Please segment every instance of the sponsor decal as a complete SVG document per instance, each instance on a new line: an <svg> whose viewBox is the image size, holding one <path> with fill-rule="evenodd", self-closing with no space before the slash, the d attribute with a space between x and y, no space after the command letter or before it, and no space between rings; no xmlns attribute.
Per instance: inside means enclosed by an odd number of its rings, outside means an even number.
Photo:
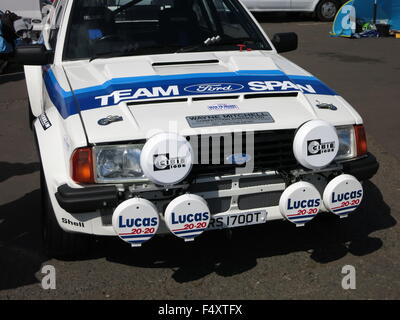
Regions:
<svg viewBox="0 0 400 320"><path fill-rule="evenodd" d="M340 202L341 201L346 201L361 198L363 195L363 191L361 188L360 190L342 193L338 193L332 192L332 200L331 198L332 203Z"/></svg>
<svg viewBox="0 0 400 320"><path fill-rule="evenodd" d="M347 174L343 174L336 177L329 182L324 191L323 200L325 205L328 210L341 217L345 217L350 213L357 209L361 202L363 197L363 189L361 183L353 176Z"/></svg>
<svg viewBox="0 0 400 320"><path fill-rule="evenodd" d="M62 223L78 227L80 227L84 228L85 226L83 222L75 222L70 220L66 218L62 218Z"/></svg>
<svg viewBox="0 0 400 320"><path fill-rule="evenodd" d="M168 226L173 234L179 237L186 239L192 239L197 236L201 234L208 226L210 219L210 212L206 211L208 212L204 212L190 213L191 212L183 213L171 212L168 216L170 217L168 222Z"/></svg>
<svg viewBox="0 0 400 320"><path fill-rule="evenodd" d="M164 216L167 227L175 236L185 239L185 241L190 241L202 233L208 226L210 221L211 215L206 201L199 196L191 194L186 194L178 197L171 201L166 208Z"/></svg>
<svg viewBox="0 0 400 320"><path fill-rule="evenodd" d="M239 113L227 114L205 115L191 116L185 117L191 128L206 127L214 126L233 125L255 124L258 123L273 123L274 121L270 113L266 112L254 112L250 113Z"/></svg>
<svg viewBox="0 0 400 320"><path fill-rule="evenodd" d="M153 136L145 143L140 156L140 164L145 175L153 182L159 185L172 185L178 183L186 178L192 167L192 157L193 152L191 144L187 140L186 138L175 133L162 132Z"/></svg>
<svg viewBox="0 0 400 320"><path fill-rule="evenodd" d="M112 224L115 231L119 238L133 246L139 246L143 243L151 239L157 232L159 225L159 220L158 211L154 204L145 199L139 198L131 198L119 204L117 208L114 211L112 218Z"/></svg>
<svg viewBox="0 0 400 320"><path fill-rule="evenodd" d="M207 84L199 84L185 87L183 91L194 93L226 93L238 91L243 89L244 87L243 85L235 83L209 83Z"/></svg>
<svg viewBox="0 0 400 320"><path fill-rule="evenodd" d="M134 89L119 90L115 91L108 95L98 96L95 97L95 100L99 100L101 106L107 106L111 104L116 105L122 101L131 100L136 100L142 98L155 98L164 97L175 96L179 95L179 91L178 86L174 85L163 88L163 87L142 88Z"/></svg>
<svg viewBox="0 0 400 320"><path fill-rule="evenodd" d="M208 212L189 213L177 214L173 211L171 214L171 223L174 224L180 224L188 222L189 223L195 222L208 221L210 217L210 213Z"/></svg>
<svg viewBox="0 0 400 320"><path fill-rule="evenodd" d="M157 217L147 218L140 218L142 217L134 218L126 218L122 216L118 216L118 227L120 228L143 227L153 227L157 225L158 223L158 219Z"/></svg>
<svg viewBox="0 0 400 320"><path fill-rule="evenodd" d="M304 167L310 169L319 169L327 166L334 160L339 148L339 139L335 128L329 122L315 119L307 122L300 126L295 135L293 142L293 150L296 160Z"/></svg>
<svg viewBox="0 0 400 320"><path fill-rule="evenodd" d="M153 155L153 165L154 171L169 170L178 168L182 168L186 166L185 160L187 160L185 158L181 157L170 158L170 153L165 153L167 154L159 154Z"/></svg>
<svg viewBox="0 0 400 320"><path fill-rule="evenodd" d="M258 70L247 71L208 73L196 73L172 75L153 75L111 79L103 83L85 88L75 89L73 93L62 88L51 68L43 67L44 80L49 97L64 119L79 112L105 106L116 105L122 101L154 99L167 97L186 96L208 94L224 94L232 92L243 93L269 91L274 92L299 91L306 94L333 95L338 95L323 83L313 76L303 76L280 74L272 74L267 70Z"/></svg>
<svg viewBox="0 0 400 320"><path fill-rule="evenodd" d="M286 219L295 224L301 226L313 219L318 214L322 201L319 191L311 184L307 182L301 181L289 186L282 194L279 203L279 207L281 212Z"/></svg>
<svg viewBox="0 0 400 320"><path fill-rule="evenodd" d="M316 106L320 109L326 109L334 111L338 110L336 109L338 108L334 105L329 103L321 103L321 102L317 100L317 104Z"/></svg>
<svg viewBox="0 0 400 320"><path fill-rule="evenodd" d="M299 209L303 209L310 208L319 207L321 203L321 199L319 198L311 199L297 200L289 198L287 204L287 208L288 210Z"/></svg>
<svg viewBox="0 0 400 320"><path fill-rule="evenodd" d="M291 81L253 81L248 83L250 90L255 91L300 91L304 93L310 93L315 94L317 93L315 88L310 84L300 85L301 84L296 84Z"/></svg>
<svg viewBox="0 0 400 320"><path fill-rule="evenodd" d="M311 140L307 141L307 154L308 156L319 155L321 154L335 152L335 143L334 141L328 142L321 142L321 139L314 139L316 140Z"/></svg>
<svg viewBox="0 0 400 320"><path fill-rule="evenodd" d="M240 108L236 105L224 104L215 104L217 105L212 105L207 107L210 111L214 111L229 110L233 110L238 109Z"/></svg>
<svg viewBox="0 0 400 320"><path fill-rule="evenodd" d="M229 164L236 164L241 165L245 163L247 163L251 160L251 156L247 154L241 153L237 153L239 154L234 154L229 156L226 158L226 162Z"/></svg>
<svg viewBox="0 0 400 320"><path fill-rule="evenodd" d="M42 126L44 130L45 130L49 129L52 125L46 114L47 113L43 113L41 114L40 114L38 118L40 123Z"/></svg>
<svg viewBox="0 0 400 320"><path fill-rule="evenodd" d="M121 116L109 115L111 116L109 116L105 118L100 119L98 122L99 125L104 126L108 125L115 122L123 121L123 117Z"/></svg>

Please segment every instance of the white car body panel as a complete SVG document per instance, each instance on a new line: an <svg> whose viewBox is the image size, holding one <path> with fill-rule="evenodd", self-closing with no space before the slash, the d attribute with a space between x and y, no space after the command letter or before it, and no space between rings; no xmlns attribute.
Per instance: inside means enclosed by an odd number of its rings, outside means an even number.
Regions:
<svg viewBox="0 0 400 320"><path fill-rule="evenodd" d="M64 17L59 27L53 65L42 67L25 67L33 114L38 117L44 111L52 126L45 131L37 118L34 124L47 184L55 214L60 225L66 231L103 235L116 235L111 225L103 225L99 211L82 214L71 214L62 209L55 198L56 188L63 184L76 188L84 187L72 181L70 174L70 159L74 149L92 144L124 142L147 139L153 133L160 130L171 131L186 135L221 133L220 127L192 129L184 117L216 114L207 107L220 102L217 93L214 100L193 101L193 97L201 97L205 94L193 94L185 91L186 87L209 83L238 83L243 87L242 91L219 93L223 96L232 96L231 100L223 100L223 103L232 104L239 108L233 112L247 112L268 111L276 122L241 126L226 126L222 129L230 132L253 130L295 129L308 120L315 119L326 120L336 126L362 124L361 116L346 101L309 73L278 54L265 33L253 17L252 18L273 49L269 51L237 51L171 54L104 59L73 61L62 61L63 45L66 35L66 18L70 13L73 0L60 0L55 12L63 5ZM133 85L150 90L161 86L166 92L165 79L170 81L168 86L178 86L176 94L153 97L146 96L141 100L127 98L113 104L111 94ZM219 196L264 190L285 190L284 184L269 185L218 191L215 195ZM152 63L217 59L218 63L154 67ZM262 85L252 86L253 81L261 82L261 78L267 81L278 81L292 87L285 89L275 87L271 90L261 89ZM297 92L297 97L263 97L247 100L243 97L247 94L276 93ZM97 121L110 115L122 116L124 120L108 126L100 126ZM267 220L284 219L277 206L265 208L268 212ZM45 43L49 48L49 31L56 24L54 14L48 18L47 30L43 34ZM315 107L318 102L331 103L338 107L338 111L325 110ZM188 100L174 103L162 103L171 98L183 98ZM76 222L83 222L84 226L62 223L63 218ZM127 105L139 101L155 102L150 104ZM165 226L160 226L159 233L167 233ZM44 81L39 81L39 73L43 75ZM230 80L218 80L220 76ZM239 181L240 175L232 180Z"/></svg>
<svg viewBox="0 0 400 320"><path fill-rule="evenodd" d="M42 70L41 66L24 66L25 77L26 81L29 100L33 116L37 117L44 111L43 108L44 103L43 98L43 79Z"/></svg>

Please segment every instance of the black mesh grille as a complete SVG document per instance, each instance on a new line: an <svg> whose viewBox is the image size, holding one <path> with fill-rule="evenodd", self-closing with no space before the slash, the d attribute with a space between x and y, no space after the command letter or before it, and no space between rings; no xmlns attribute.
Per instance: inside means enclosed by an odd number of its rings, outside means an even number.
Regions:
<svg viewBox="0 0 400 320"><path fill-rule="evenodd" d="M275 130L273 131L262 131L250 133L254 136L247 137L248 133L232 133L215 135L188 137L188 139L192 144L197 162L194 166L192 171L192 175L205 174L213 174L217 175L228 174L234 174L237 167L243 167L246 165L230 164L226 160L231 154L244 153L251 156L251 161L254 161L254 171L259 170L278 170L291 169L297 167L297 162L294 156L292 148L292 143L294 138L295 130ZM227 142L231 147L224 148ZM212 148L216 151L212 154Z"/></svg>

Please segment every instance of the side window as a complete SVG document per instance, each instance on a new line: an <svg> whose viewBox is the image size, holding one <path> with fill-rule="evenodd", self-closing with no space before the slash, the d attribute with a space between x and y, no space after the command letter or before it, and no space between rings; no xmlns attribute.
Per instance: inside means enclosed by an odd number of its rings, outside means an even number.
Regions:
<svg viewBox="0 0 400 320"><path fill-rule="evenodd" d="M56 10L55 17L55 19L51 28L49 39L49 43L52 49L55 49L57 41L58 32L62 21L65 4L64 1L58 1L60 2Z"/></svg>

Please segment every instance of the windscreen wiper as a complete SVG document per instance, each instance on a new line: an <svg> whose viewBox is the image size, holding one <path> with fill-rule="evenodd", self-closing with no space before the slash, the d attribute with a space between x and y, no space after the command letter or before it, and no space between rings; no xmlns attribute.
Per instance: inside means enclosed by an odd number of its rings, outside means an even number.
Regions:
<svg viewBox="0 0 400 320"><path fill-rule="evenodd" d="M219 36L215 37L209 38L204 41L204 42L197 45L194 45L181 48L175 52L178 53L193 52L198 50L202 48L220 46L236 45L240 45L248 43L255 43L254 39L248 38L244 38L226 39L224 40ZM218 38L218 40L215 39Z"/></svg>
<svg viewBox="0 0 400 320"><path fill-rule="evenodd" d="M112 58L117 57L130 56L137 52L137 49L132 49L134 50L128 50L113 52L107 52L97 53L92 56L89 60L89 62L99 58Z"/></svg>
<svg viewBox="0 0 400 320"><path fill-rule="evenodd" d="M159 45L161 46L142 47L136 46L130 46L126 49L122 51L112 52L105 52L97 53L90 57L89 62L99 58L109 58L120 57L136 55L149 53L150 50L150 54L154 54L154 51L162 51L161 53L165 53L163 51L165 51L169 48L170 49L169 53L173 52L170 47L163 46Z"/></svg>
<svg viewBox="0 0 400 320"><path fill-rule="evenodd" d="M96 59L101 58L109 58L114 57L112 56L116 53L114 52L105 52L103 53L97 53L91 56L89 60L89 62L91 62Z"/></svg>

